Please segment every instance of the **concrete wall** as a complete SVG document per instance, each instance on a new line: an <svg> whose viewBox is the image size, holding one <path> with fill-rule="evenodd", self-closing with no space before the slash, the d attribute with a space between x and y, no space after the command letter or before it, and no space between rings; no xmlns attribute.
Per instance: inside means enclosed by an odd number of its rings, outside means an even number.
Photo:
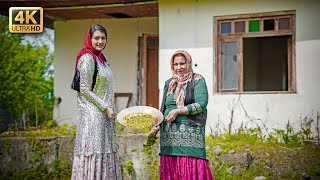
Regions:
<svg viewBox="0 0 320 180"><path fill-rule="evenodd" d="M208 126L216 130L219 123L219 129L228 128L232 110L234 111L233 118L236 129L243 122L247 122L251 119L245 113L254 118L259 125L265 124L269 129L274 128L284 129L289 119L295 127L300 125L300 119L306 116L316 119L316 112L320 112L320 97L318 91L320 87L318 66L320 68L320 24L318 19L320 16L320 1L312 0L308 1L298 0L230 0L226 1L222 0L179 0L175 1L167 0L159 0L159 60L160 64L159 71L159 81L160 93L159 97L162 98L163 86L165 81L171 76L169 60L174 51L178 49L184 49L191 53L194 63L199 66L193 68L195 72L200 72L206 79L209 91L208 118ZM281 11L284 10L296 10L296 72L297 94L244 94L240 96L236 94L221 95L214 92L214 54L215 42L214 37L215 29L214 16L230 15L265 12ZM256 124L248 123L248 126Z"/></svg>
<svg viewBox="0 0 320 180"><path fill-rule="evenodd" d="M55 22L55 70L54 95L62 99L60 105L55 107L54 117L59 124L67 123L74 124L76 105L76 92L70 89L70 85L72 80L76 56L78 52L84 45L85 34L90 26L93 24L98 23L106 27L108 32L108 40L106 48L104 52L108 59L112 68L115 80L115 92L130 92L135 94L137 89L136 85L137 79L138 46L138 37L143 33L158 33L158 18L138 18L136 19L117 19L105 20L107 19L85 20L59 21ZM126 99L122 98L119 103L119 107L123 109ZM132 100L133 104L136 99L135 95Z"/></svg>

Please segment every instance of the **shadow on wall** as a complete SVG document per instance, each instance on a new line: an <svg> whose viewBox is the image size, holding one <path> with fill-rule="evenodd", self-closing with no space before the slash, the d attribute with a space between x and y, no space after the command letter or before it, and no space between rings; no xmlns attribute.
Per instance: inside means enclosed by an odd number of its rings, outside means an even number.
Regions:
<svg viewBox="0 0 320 180"><path fill-rule="evenodd" d="M0 133L2 133L6 131L7 131L9 124L14 123L15 121L11 113L2 109L0 109Z"/></svg>

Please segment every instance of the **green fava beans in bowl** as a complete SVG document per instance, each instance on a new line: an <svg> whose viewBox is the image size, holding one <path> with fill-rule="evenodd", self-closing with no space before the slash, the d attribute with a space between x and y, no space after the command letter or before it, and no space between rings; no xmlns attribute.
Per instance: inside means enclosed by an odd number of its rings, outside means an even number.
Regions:
<svg viewBox="0 0 320 180"><path fill-rule="evenodd" d="M148 106L135 106L124 109L118 113L117 118L116 118L119 123L125 126L128 126L137 129L143 129L145 128L159 125L163 120L163 115L158 109Z"/></svg>
<svg viewBox="0 0 320 180"><path fill-rule="evenodd" d="M124 118L124 124L125 124L130 127L138 129L142 129L145 128L150 127L155 123L155 119L152 115L139 112L138 113L134 113L126 115Z"/></svg>

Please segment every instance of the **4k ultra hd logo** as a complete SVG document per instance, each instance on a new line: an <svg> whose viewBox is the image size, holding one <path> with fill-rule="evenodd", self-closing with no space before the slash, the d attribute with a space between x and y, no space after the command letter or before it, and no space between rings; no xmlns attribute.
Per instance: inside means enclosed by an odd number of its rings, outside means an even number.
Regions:
<svg viewBox="0 0 320 180"><path fill-rule="evenodd" d="M11 7L9 10L9 31L12 33L41 33L43 30L43 9L40 7Z"/></svg>

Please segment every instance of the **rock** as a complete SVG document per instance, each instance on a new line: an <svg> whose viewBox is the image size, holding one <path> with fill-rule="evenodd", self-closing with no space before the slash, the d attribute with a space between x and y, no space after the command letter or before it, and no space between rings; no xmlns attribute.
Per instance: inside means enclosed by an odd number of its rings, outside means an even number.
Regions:
<svg viewBox="0 0 320 180"><path fill-rule="evenodd" d="M240 171L239 170L236 166L231 166L228 170L229 173L232 174L239 174Z"/></svg>
<svg viewBox="0 0 320 180"><path fill-rule="evenodd" d="M244 153L222 154L218 157L216 158L222 161L223 163L227 164L236 165L240 165L244 167L249 167L253 159L252 155L250 153L246 152L247 153Z"/></svg>
<svg viewBox="0 0 320 180"><path fill-rule="evenodd" d="M302 173L302 176L301 174L300 180L311 180L311 177L306 173Z"/></svg>
<svg viewBox="0 0 320 180"><path fill-rule="evenodd" d="M253 159L250 153L243 153L242 156L243 159L242 166L247 167L249 167L252 160Z"/></svg>
<svg viewBox="0 0 320 180"><path fill-rule="evenodd" d="M271 168L269 166L265 165L264 164L262 168L266 171L270 171Z"/></svg>
<svg viewBox="0 0 320 180"><path fill-rule="evenodd" d="M74 137L72 136L63 136L58 138L58 142L57 143L59 144L58 155L60 159L67 159L72 160L73 158L74 142Z"/></svg>
<svg viewBox="0 0 320 180"><path fill-rule="evenodd" d="M254 180L265 180L267 178L263 176L257 176L259 177L255 177Z"/></svg>
<svg viewBox="0 0 320 180"><path fill-rule="evenodd" d="M234 151L233 149L229 151L229 154L234 154L235 153L235 149Z"/></svg>
<svg viewBox="0 0 320 180"><path fill-rule="evenodd" d="M220 146L216 146L218 147L215 147L215 151L214 151L216 155L218 155L219 156L222 151L223 153L223 151Z"/></svg>
<svg viewBox="0 0 320 180"><path fill-rule="evenodd" d="M218 162L214 160L213 160L209 163L211 163L211 167L212 165L213 167L217 165L219 162Z"/></svg>
<svg viewBox="0 0 320 180"><path fill-rule="evenodd" d="M218 157L216 158L220 160L225 164L227 164L234 165L239 164L237 161L236 156L234 155L226 154L222 154Z"/></svg>

